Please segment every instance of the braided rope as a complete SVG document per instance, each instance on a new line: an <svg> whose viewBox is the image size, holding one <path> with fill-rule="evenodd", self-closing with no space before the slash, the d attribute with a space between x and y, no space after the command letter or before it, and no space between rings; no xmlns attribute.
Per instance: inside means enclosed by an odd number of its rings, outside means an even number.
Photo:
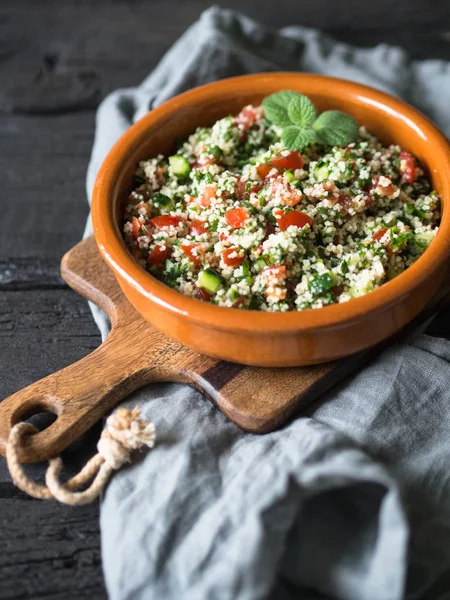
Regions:
<svg viewBox="0 0 450 600"><path fill-rule="evenodd" d="M125 463L130 462L133 451L140 450L145 447L153 448L156 436L154 424L140 417L140 409L129 410L124 408L120 408L109 417L97 445L98 453L89 460L79 473L65 483L61 483L59 478L63 464L59 457L50 459L45 479L46 486L36 483L26 475L18 458L18 450L24 436L36 433L37 429L31 424L24 422L18 423L11 429L6 450L7 465L14 484L20 489L33 497L40 499L56 499L62 503L76 506L90 503L97 498L106 484L112 472L122 467ZM82 491L77 491L86 484L92 480L88 488Z"/></svg>

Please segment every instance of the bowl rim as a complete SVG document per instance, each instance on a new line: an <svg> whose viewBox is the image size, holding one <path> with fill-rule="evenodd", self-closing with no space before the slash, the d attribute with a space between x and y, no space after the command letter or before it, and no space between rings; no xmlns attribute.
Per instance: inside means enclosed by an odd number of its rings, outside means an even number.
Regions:
<svg viewBox="0 0 450 600"><path fill-rule="evenodd" d="M368 313L387 309L420 285L425 284L448 258L450 254L450 147L446 138L429 119L406 103L384 92L352 81L321 75L291 72L271 72L245 75L223 79L197 87L174 97L153 109L129 128L112 147L105 159L96 177L92 199L92 217L94 233L101 254L114 273L141 294L167 311L184 317L199 324L222 330L238 330L242 332L282 332L303 331L342 327L361 318ZM446 164L449 175L443 182L443 189L440 196L445 198L439 231L430 246L417 261L397 277L368 293L344 303L300 311L275 312L249 311L236 308L219 307L184 295L161 282L142 268L130 254L116 228L113 217L112 202L119 173L127 157L136 145L136 140L162 118L182 105L195 105L198 100L212 98L234 86L239 88L289 77L319 85L332 84L336 89L358 97L359 101L381 108L413 129L433 145L433 153L440 156L442 162Z"/></svg>

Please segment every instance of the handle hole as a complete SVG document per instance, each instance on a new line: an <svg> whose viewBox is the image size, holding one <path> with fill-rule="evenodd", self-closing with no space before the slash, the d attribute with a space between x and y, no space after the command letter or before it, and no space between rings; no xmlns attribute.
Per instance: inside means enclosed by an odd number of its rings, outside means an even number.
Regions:
<svg viewBox="0 0 450 600"><path fill-rule="evenodd" d="M57 415L50 411L46 410L44 411L36 412L24 419L26 422L30 423L40 431L42 431L46 429L56 421Z"/></svg>
<svg viewBox="0 0 450 600"><path fill-rule="evenodd" d="M30 404L23 406L13 415L12 424L14 424L20 421L25 421L31 424L41 432L51 426L56 420L58 416L46 402L35 401Z"/></svg>

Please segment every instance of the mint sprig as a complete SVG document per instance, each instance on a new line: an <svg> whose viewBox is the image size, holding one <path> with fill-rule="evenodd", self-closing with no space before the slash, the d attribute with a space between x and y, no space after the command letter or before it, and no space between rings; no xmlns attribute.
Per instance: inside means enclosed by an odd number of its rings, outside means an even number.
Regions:
<svg viewBox="0 0 450 600"><path fill-rule="evenodd" d="M290 150L297 150L301 151L314 142L326 145L339 146L346 146L357 138L359 128L357 122L348 114L335 110L325 111L317 117L317 112L311 100L305 96L296 92L285 90L264 98L262 105L267 119L273 124L282 129L282 143Z"/></svg>

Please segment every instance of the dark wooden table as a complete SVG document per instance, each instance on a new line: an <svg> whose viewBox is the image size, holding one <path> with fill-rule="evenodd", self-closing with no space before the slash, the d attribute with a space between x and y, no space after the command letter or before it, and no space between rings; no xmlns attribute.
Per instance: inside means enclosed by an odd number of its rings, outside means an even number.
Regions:
<svg viewBox="0 0 450 600"><path fill-rule="evenodd" d="M58 275L61 255L81 238L88 211L85 195L85 174L93 139L95 106L111 89L138 84L157 63L165 51L210 2L206 0L65 1L4 0L0 6L0 171L3 180L0 189L0 306L1 364L0 399L83 356L96 347L101 339L85 302L66 287ZM3 464L0 470L0 598L105 598L102 579L97 505L80 508L70 508L27 498L11 484ZM450 58L450 4L436 0L382 0L375 2L320 0L262 2L258 0L223 2L223 6L239 9L273 27L297 24L318 27L338 39L365 46L384 42L404 46L415 58ZM93 435L65 453L65 461L73 471L86 453L94 451ZM30 84L38 78L47 77L51 87L39 98L29 98ZM61 112L51 112L55 98L66 108Z"/></svg>

